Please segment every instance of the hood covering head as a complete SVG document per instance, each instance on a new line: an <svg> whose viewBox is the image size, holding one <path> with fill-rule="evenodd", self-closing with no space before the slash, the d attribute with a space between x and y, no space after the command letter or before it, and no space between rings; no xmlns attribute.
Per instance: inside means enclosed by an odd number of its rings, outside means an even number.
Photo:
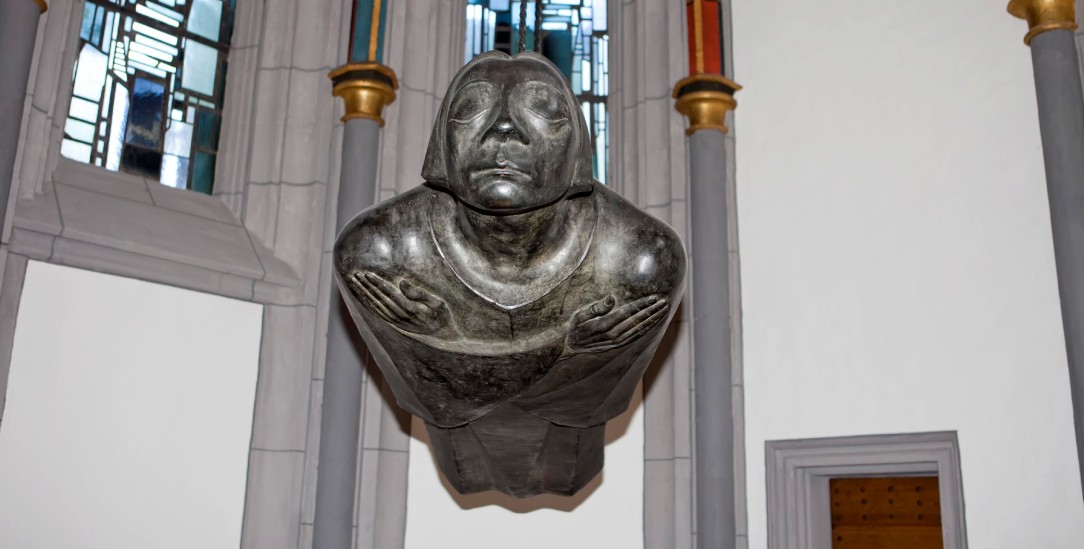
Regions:
<svg viewBox="0 0 1084 549"><path fill-rule="evenodd" d="M508 64L508 71L531 69L523 72L539 71L552 76L551 83L558 89L568 105L571 115L575 120L573 130L578 146L573 158L568 159L575 163L572 173L572 181L566 196L591 191L593 184L593 149L590 132L578 102L568 82L558 68L542 55L531 51L522 52L513 57L499 51L490 51L476 57L461 68L453 79L443 100L432 132L422 170L422 178L431 185L450 191L447 134L446 130L450 106L456 95L463 86L476 80L471 75L481 67L496 64Z"/></svg>

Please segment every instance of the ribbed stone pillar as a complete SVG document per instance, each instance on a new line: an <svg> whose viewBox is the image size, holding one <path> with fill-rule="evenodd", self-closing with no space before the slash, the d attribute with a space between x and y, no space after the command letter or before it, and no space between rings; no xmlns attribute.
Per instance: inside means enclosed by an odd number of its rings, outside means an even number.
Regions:
<svg viewBox="0 0 1084 549"><path fill-rule="evenodd" d="M672 83L685 76L686 45L682 12L672 1L658 0L633 2L610 0L607 25L611 34L608 116L610 146L606 184L650 214L671 225L687 245L689 241L685 140L681 115L674 110L670 94ZM690 549L693 545L692 415L691 344L689 309L691 289L687 284L686 294L643 381L644 461L643 491L644 549Z"/></svg>
<svg viewBox="0 0 1084 549"><path fill-rule="evenodd" d="M314 549L350 549L353 542L354 510L358 465L358 447L365 351L336 285L331 286L325 370L313 542ZM335 95L343 98L346 109L340 181L336 213L336 234L355 215L373 204L376 196L376 171L384 106L394 100L398 82L393 71L377 63L348 64L331 73Z"/></svg>
<svg viewBox="0 0 1084 549"><path fill-rule="evenodd" d="M0 141L0 228L3 227L11 186L15 157L20 137L20 127L37 32L39 18L46 9L45 0L4 0L0 5Z"/></svg>
<svg viewBox="0 0 1084 549"><path fill-rule="evenodd" d="M1028 21L1030 27L1024 42L1030 45L1032 54L1056 263L1073 406L1076 437L1082 482L1084 482L1084 90L1081 85L1081 69L1073 31L1077 26L1073 0L1013 0L1009 5L1010 13Z"/></svg>

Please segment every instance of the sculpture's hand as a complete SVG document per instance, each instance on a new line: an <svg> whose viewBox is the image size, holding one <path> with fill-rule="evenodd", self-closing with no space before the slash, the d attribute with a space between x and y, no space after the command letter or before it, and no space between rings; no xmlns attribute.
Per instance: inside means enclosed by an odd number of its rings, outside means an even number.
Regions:
<svg viewBox="0 0 1084 549"><path fill-rule="evenodd" d="M370 310L386 322L409 332L428 335L433 334L443 329L450 329L452 325L451 313L444 302L419 286L404 279L396 286L373 273L354 272L351 277L351 282L358 297L368 306Z"/></svg>
<svg viewBox="0 0 1084 549"><path fill-rule="evenodd" d="M576 353L598 353L622 346L632 341L649 330L667 315L668 303L666 299L658 295L648 296L615 308L616 299L611 295L576 312L571 321L572 326L566 341L567 350Z"/></svg>

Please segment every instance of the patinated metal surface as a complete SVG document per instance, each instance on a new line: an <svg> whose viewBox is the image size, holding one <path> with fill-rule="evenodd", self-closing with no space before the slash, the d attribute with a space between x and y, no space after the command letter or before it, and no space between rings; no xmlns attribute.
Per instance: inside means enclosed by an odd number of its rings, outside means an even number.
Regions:
<svg viewBox="0 0 1084 549"><path fill-rule="evenodd" d="M565 78L547 59L528 51L513 58L492 51L469 62L453 80L434 127L423 169L425 184L359 213L338 236L335 249L336 278L359 330L403 408L425 420L439 466L451 485L463 494L495 489L521 498L547 492L571 496L603 468L604 423L624 411L681 298L686 270L685 251L676 233L591 177L592 149L585 121Z"/></svg>

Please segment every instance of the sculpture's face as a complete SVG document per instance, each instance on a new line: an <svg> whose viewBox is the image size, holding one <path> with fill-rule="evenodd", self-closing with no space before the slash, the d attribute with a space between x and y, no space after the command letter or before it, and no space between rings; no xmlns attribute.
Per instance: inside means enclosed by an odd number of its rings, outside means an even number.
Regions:
<svg viewBox="0 0 1084 549"><path fill-rule="evenodd" d="M579 145L579 124L569 98L571 94L561 76L537 60L515 59L481 63L464 76L449 106L446 125L448 183L453 193L461 200L477 210L495 214L521 213L554 203L567 193L572 183L575 158Z"/></svg>

